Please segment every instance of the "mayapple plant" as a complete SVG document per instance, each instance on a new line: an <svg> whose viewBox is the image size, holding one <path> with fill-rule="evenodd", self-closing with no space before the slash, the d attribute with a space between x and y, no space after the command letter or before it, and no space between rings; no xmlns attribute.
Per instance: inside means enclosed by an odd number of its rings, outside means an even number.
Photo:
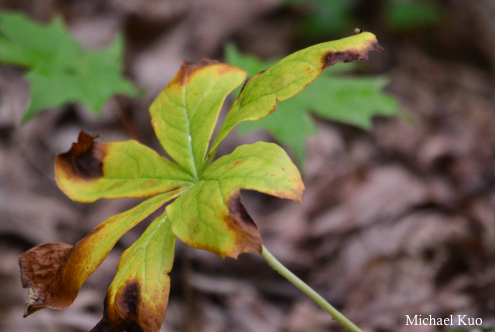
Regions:
<svg viewBox="0 0 495 332"><path fill-rule="evenodd" d="M312 298L350 331L361 331L321 297L279 263L262 244L260 233L241 202L240 189L253 190L301 202L304 186L299 171L282 148L275 144L262 142L238 147L230 154L213 161L220 143L240 122L258 120L275 111L278 103L301 91L328 67L338 62L347 62L367 58L369 51L383 51L373 34L359 31L354 36L313 46L290 55L270 68L246 81L209 149L209 144L223 101L231 91L245 81L246 71L227 64L205 59L195 64L183 63L180 70L160 94L150 107L153 128L162 146L175 163L136 141L97 143L95 137L82 132L69 151L56 157L55 170L57 184L68 197L78 202L92 202L100 198L151 197L130 210L110 217L74 246L62 243L41 244L19 256L23 287L29 288L24 316L46 307L60 309L68 306L74 301L83 283L102 262L122 235L138 223L173 200L149 226L139 239L123 253L118 265L118 271L105 297L103 318L91 331L135 331L158 332L165 316L170 286L169 274L173 265L175 238L193 247L235 258L241 253L254 252L261 254L269 264Z"/></svg>

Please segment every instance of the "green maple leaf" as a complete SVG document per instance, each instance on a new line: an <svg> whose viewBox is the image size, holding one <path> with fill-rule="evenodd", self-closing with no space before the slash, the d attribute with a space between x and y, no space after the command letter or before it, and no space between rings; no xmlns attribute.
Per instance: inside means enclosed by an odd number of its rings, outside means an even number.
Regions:
<svg viewBox="0 0 495 332"><path fill-rule="evenodd" d="M246 72L230 65L206 59L196 64L185 63L177 74L159 95L150 108L153 128L162 146L175 162L161 156L147 147L135 141L99 143L91 136L82 132L68 152L57 156L55 166L57 184L71 199L82 202L91 202L101 198L151 197L134 208L107 219L74 246L61 243L42 244L19 256L23 286L29 289L25 316L45 307L64 308L72 303L85 280L101 263L121 236L132 227L158 209L162 209L161 215L153 221L138 241L125 251L120 260L116 276L108 290L103 318L92 331L158 331L165 315L170 285L169 273L173 265L174 245L176 237L192 247L235 258L243 252L262 252L261 236L255 224L241 203L240 190L255 190L279 197L301 201L304 188L299 171L282 148L275 144L262 142L238 147L230 154L212 161L220 143L238 123L248 120L258 120L275 111L277 103L300 92L324 70L339 61L350 61L367 58L368 52L381 49L373 34L364 33L333 42L323 43L292 54L246 82L209 149L209 143L224 99L245 80ZM165 203L176 200L163 209Z"/></svg>
<svg viewBox="0 0 495 332"><path fill-rule="evenodd" d="M122 58L124 44L122 36L118 36L108 48L103 50L86 52L80 46L70 35L58 16L45 26L34 22L22 14L18 13L0 12L0 62L7 64L29 68L25 78L31 83L31 102L22 122L25 122L41 110L50 107L60 107L70 102L78 102L85 105L97 116L109 98L118 93L133 96L139 95L131 82L120 75L123 71Z"/></svg>
<svg viewBox="0 0 495 332"><path fill-rule="evenodd" d="M407 115L403 112L395 99L381 90L388 84L388 80L385 76L373 77L344 77L335 75L354 69L348 64L339 64L324 73L303 91L289 100L278 104L278 111L257 122L244 122L239 127L239 133L244 134L258 130L265 130L272 134L276 139L292 151L299 166L302 167L305 154L305 145L308 137L317 133L317 129L310 113L311 112L324 119L350 124L369 131L372 127L372 119L376 116L399 116L407 119ZM226 61L235 66L245 69L249 75L253 75L271 66L275 60L263 61L253 56L241 54L233 45L228 45L225 51Z"/></svg>

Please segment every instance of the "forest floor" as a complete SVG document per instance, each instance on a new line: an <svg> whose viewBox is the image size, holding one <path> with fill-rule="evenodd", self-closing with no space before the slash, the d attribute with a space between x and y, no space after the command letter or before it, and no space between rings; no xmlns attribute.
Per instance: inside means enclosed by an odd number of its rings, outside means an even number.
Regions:
<svg viewBox="0 0 495 332"><path fill-rule="evenodd" d="M251 192L243 192L243 201L259 228L266 248L364 330L377 332L438 331L436 326L406 326L406 315L444 317L460 314L482 319L485 326L495 326L495 80L495 6L490 0L469 2L445 1L447 19L444 26L425 37L425 33L396 36L389 33L381 37L379 23L369 23L387 53L370 55L369 72L389 75L391 82L387 89L414 119L413 125L398 119L376 118L372 132L317 119L319 134L308 141L304 180L306 188L303 205ZM127 40L126 73L147 93L139 100L117 97L107 104L99 120L78 104L43 112L26 125L19 125L29 91L21 69L0 65L0 300L0 332L89 331L101 318L106 291L113 278L120 255L145 230L148 220L131 230L118 243L101 267L87 280L74 304L61 311L45 309L22 319L27 291L21 287L17 256L38 244L48 242L75 243L106 218L135 205L135 199L105 200L89 204L71 202L56 186L53 170L55 155L67 151L81 129L100 136L102 142L136 138L161 152L150 123L148 106L179 68L182 58L194 63L204 57L222 58L222 45L231 38L244 50L266 58L290 53L305 43L296 37L295 15L281 8L278 0L152 1L49 1L0 1L0 8L21 9L41 20L48 20L54 12L62 12L74 36L88 49L107 45L118 31L124 31ZM329 316L270 268L258 254L242 254L237 261L177 244L168 311L161 331L315 332L343 330ZM271 137L260 133L241 138L232 134L219 153L228 153L237 145Z"/></svg>

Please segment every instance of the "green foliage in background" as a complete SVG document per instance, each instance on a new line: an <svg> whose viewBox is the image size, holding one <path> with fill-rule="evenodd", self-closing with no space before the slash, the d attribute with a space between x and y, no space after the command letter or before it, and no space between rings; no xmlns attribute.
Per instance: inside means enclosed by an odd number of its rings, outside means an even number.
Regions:
<svg viewBox="0 0 495 332"><path fill-rule="evenodd" d="M354 12L360 1L358 0L286 0L283 2L289 6L297 6L298 12L300 12L302 7L306 14L301 23L301 30L305 36L320 38L340 34L345 31L349 31L353 28L360 25L358 15ZM441 18L442 9L437 1L407 0L401 1L391 0L383 1L381 9L384 21L387 26L391 29L400 32L413 29L430 27L439 23Z"/></svg>
<svg viewBox="0 0 495 332"><path fill-rule="evenodd" d="M86 52L70 34L59 16L46 25L37 23L21 13L8 12L2 11L0 15L0 63L22 67L29 69L25 77L31 84L31 101L23 120L25 123L41 110L50 107L60 107L70 102L79 102L88 107L94 114L98 115L102 107L112 95L119 93L135 97L138 93L132 82L122 76L123 66L122 56L124 47L122 36L118 36L107 49Z"/></svg>
<svg viewBox="0 0 495 332"><path fill-rule="evenodd" d="M397 102L393 97L382 92L383 87L389 82L385 76L371 77L345 77L338 75L347 72L354 67L350 64L338 64L331 67L304 90L289 100L278 103L278 111L256 122L244 122L239 125L239 131L241 135L258 130L265 130L272 134L277 140L292 151L298 164L302 168L305 155L305 145L308 137L316 134L317 130L310 112L324 119L350 124L369 131L372 126L372 117L377 116L398 116L405 117L405 113L401 109ZM249 76L253 76L257 73L273 65L277 60L263 61L253 56L241 54L233 44L226 46L225 51L226 62L246 70ZM233 92L238 94L238 90Z"/></svg>
<svg viewBox="0 0 495 332"><path fill-rule="evenodd" d="M433 26L439 23L441 19L441 9L438 3L434 2L416 1L401 1L399 2L389 2L385 8L385 16L388 26L392 29L400 31L411 30L417 28L425 28Z"/></svg>
<svg viewBox="0 0 495 332"><path fill-rule="evenodd" d="M353 0L285 0L285 3L291 5L298 5L303 4L308 5L309 14L303 20L302 25L302 29L305 34L315 37L319 37L336 34L344 30L350 31L355 24L355 18L352 12L353 7L357 1Z"/></svg>

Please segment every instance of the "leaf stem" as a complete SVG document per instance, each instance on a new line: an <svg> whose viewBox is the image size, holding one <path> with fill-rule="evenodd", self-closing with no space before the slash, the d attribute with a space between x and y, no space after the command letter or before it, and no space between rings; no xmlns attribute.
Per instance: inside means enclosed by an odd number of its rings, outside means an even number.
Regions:
<svg viewBox="0 0 495 332"><path fill-rule="evenodd" d="M349 320L310 287L290 271L283 265L262 245L262 255L271 267L281 274L284 277L307 295L312 299L322 308L334 318L337 321L350 331L353 332L362 332L356 325Z"/></svg>

